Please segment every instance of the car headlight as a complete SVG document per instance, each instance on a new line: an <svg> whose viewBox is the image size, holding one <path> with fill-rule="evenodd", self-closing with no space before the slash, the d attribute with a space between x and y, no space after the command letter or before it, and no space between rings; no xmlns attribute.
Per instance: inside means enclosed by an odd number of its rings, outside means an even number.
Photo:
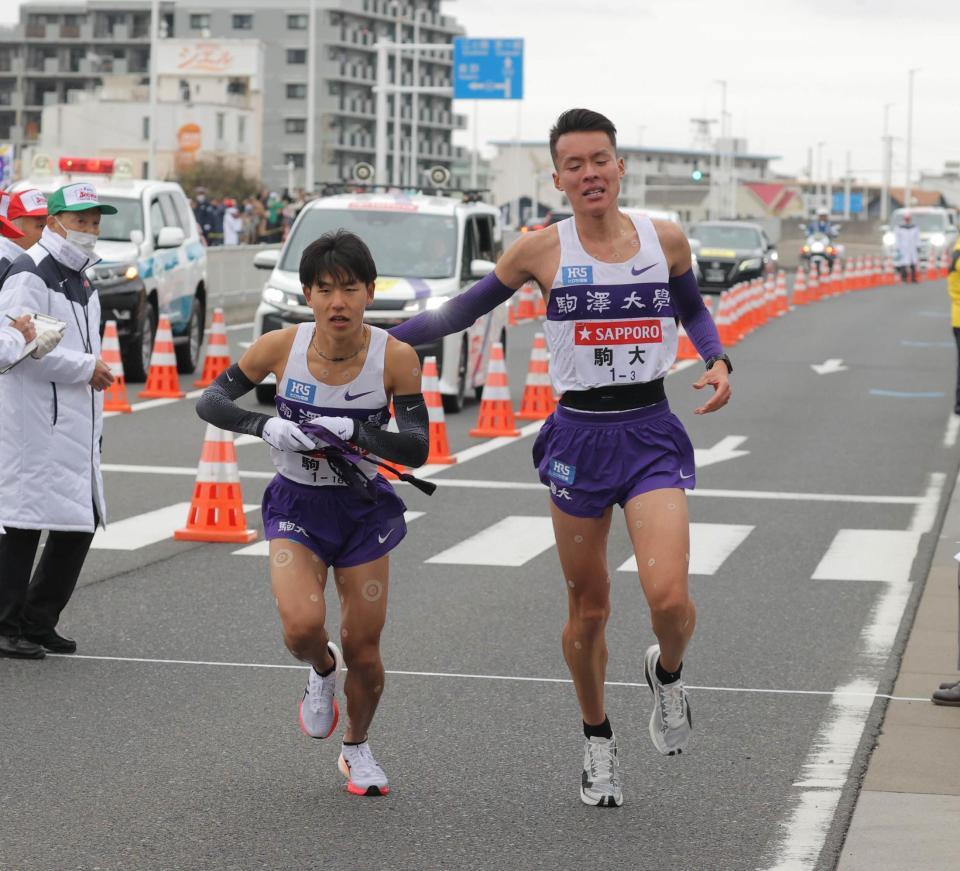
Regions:
<svg viewBox="0 0 960 871"><path fill-rule="evenodd" d="M406 303L403 308L403 312L418 312L422 310L422 301L418 299L414 299Z"/></svg>
<svg viewBox="0 0 960 871"><path fill-rule="evenodd" d="M895 243L895 233L887 231L889 232L884 233L882 238L882 242L884 246L893 246Z"/></svg>
<svg viewBox="0 0 960 871"><path fill-rule="evenodd" d="M435 296L427 299L425 306L426 310L433 310L439 308L451 298L448 296Z"/></svg>
<svg viewBox="0 0 960 871"><path fill-rule="evenodd" d="M930 236L930 244L935 247L941 247L945 244L946 238L943 233L935 233Z"/></svg>
<svg viewBox="0 0 960 871"><path fill-rule="evenodd" d="M129 264L123 274L125 279L129 281L133 281L138 277L139 273L138 267L134 264Z"/></svg>
<svg viewBox="0 0 960 871"><path fill-rule="evenodd" d="M276 305L281 305L285 303L286 299L286 294L281 289L270 286L266 286L262 294L264 301Z"/></svg>
<svg viewBox="0 0 960 871"><path fill-rule="evenodd" d="M775 250L770 252L770 258L773 262L778 260L778 252Z"/></svg>
<svg viewBox="0 0 960 871"><path fill-rule="evenodd" d="M741 262L738 267L738 271L760 270L762 263L760 258L751 258Z"/></svg>

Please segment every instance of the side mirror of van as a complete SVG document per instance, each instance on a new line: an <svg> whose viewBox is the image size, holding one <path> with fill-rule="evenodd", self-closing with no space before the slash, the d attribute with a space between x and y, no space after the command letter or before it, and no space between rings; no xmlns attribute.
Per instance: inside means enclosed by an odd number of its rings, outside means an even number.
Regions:
<svg viewBox="0 0 960 871"><path fill-rule="evenodd" d="M160 249L165 248L175 248L181 246L185 240L185 235L182 228L176 227L165 226L160 231L157 237L156 244L156 248Z"/></svg>
<svg viewBox="0 0 960 871"><path fill-rule="evenodd" d="M277 266L279 259L280 251L277 249L258 252L255 256L253 262L253 266L258 269L271 270Z"/></svg>
<svg viewBox="0 0 960 871"><path fill-rule="evenodd" d="M492 261L483 259L473 259L470 264L470 277L476 279L480 279L493 272L496 264Z"/></svg>
<svg viewBox="0 0 960 871"><path fill-rule="evenodd" d="M130 232L129 239L130 237L130 242L138 247L143 243L145 237L143 231L135 229Z"/></svg>

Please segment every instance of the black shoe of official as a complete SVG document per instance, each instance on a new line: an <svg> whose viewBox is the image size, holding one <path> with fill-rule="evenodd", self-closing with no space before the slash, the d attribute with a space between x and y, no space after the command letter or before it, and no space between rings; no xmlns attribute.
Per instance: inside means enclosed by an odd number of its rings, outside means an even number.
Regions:
<svg viewBox="0 0 960 871"><path fill-rule="evenodd" d="M42 646L18 636L12 636L0 635L0 657L27 659L41 659L45 657L45 651Z"/></svg>
<svg viewBox="0 0 960 871"><path fill-rule="evenodd" d="M932 702L937 705L960 707L960 682L951 687L943 689L939 689L932 694Z"/></svg>
<svg viewBox="0 0 960 871"><path fill-rule="evenodd" d="M67 654L76 653L78 643L57 633L55 629L50 629L43 632L37 633L25 633L24 637L27 641L41 646L47 651L52 653Z"/></svg>

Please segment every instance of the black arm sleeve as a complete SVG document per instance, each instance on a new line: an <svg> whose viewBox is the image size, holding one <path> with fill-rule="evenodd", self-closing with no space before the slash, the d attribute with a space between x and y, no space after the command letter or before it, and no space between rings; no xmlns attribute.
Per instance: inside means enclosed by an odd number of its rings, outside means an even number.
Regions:
<svg viewBox="0 0 960 871"><path fill-rule="evenodd" d="M429 453L429 418L423 394L393 396L393 402L399 432L395 433L362 422L357 425L352 442L379 457L413 467L418 467L424 464Z"/></svg>
<svg viewBox="0 0 960 871"><path fill-rule="evenodd" d="M237 433L247 434L260 437L264 427L270 416L242 408L234 401L256 387L243 372L237 364L233 364L205 389L196 406L197 413L201 419L219 428Z"/></svg>

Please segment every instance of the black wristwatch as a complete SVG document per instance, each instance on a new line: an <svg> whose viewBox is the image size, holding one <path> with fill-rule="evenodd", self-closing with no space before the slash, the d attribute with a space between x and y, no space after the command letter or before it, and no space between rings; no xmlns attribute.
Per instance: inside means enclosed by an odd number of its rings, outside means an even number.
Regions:
<svg viewBox="0 0 960 871"><path fill-rule="evenodd" d="M706 360L706 369L710 370L717 361L723 361L726 365L728 370L728 374L732 374L733 370L732 364L728 355L724 353L725 354L715 355Z"/></svg>

